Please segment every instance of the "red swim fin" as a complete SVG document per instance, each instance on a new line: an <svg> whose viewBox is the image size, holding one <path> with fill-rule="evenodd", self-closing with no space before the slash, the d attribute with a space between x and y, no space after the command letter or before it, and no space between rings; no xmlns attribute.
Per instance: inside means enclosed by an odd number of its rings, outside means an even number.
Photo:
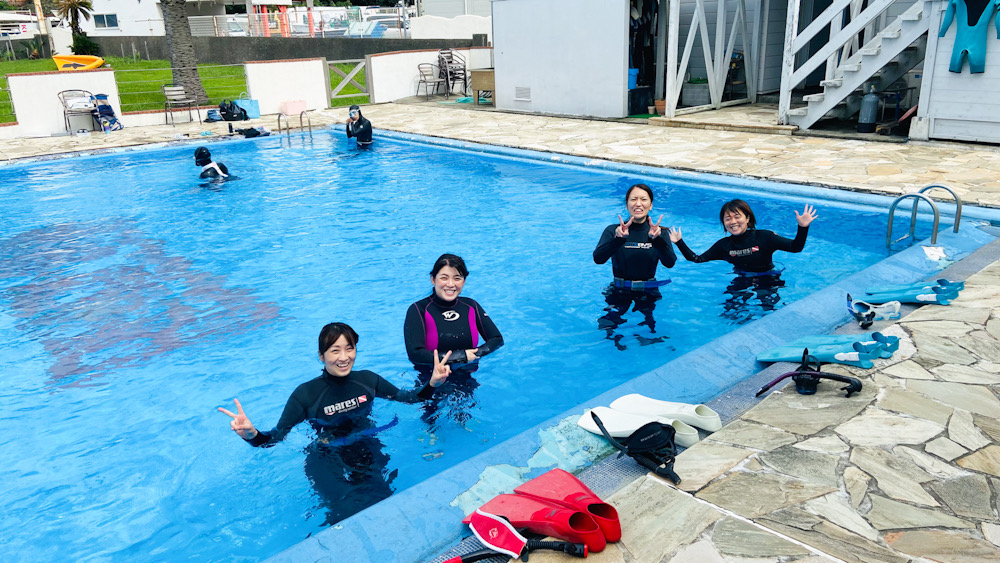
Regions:
<svg viewBox="0 0 1000 563"><path fill-rule="evenodd" d="M591 552L600 552L606 547L606 540L600 528L589 514L548 500L517 494L501 494L482 506L481 511L505 517L516 528L525 528L533 533L543 534L575 543L584 543ZM467 524L471 521L471 514L462 521Z"/></svg>
<svg viewBox="0 0 1000 563"><path fill-rule="evenodd" d="M599 526L607 542L618 542L621 538L621 528L618 514L615 508L601 500L583 483L573 475L557 467L513 489L516 493L555 502L588 513Z"/></svg>

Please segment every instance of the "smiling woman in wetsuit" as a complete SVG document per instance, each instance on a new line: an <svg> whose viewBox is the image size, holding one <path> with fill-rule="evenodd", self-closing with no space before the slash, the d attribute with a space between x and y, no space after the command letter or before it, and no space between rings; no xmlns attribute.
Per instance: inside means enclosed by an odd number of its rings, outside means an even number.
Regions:
<svg viewBox="0 0 1000 563"><path fill-rule="evenodd" d="M719 214L720 222L729 235L717 241L703 254L697 255L684 243L680 228L670 228L669 237L688 261L699 263L715 260L722 260L731 263L737 276L725 291L733 296L725 303L726 311L724 315L740 322L745 322L753 318L746 315L746 306L751 290L755 292L765 310L772 310L779 300L776 289L785 285L779 276L783 268L776 268L771 256L777 251L796 253L803 251L808 233L808 227L817 216L813 205L806 205L802 213L795 211L798 227L795 239L787 239L776 234L772 231L756 229L756 218L748 203L737 198L723 204Z"/></svg>
<svg viewBox="0 0 1000 563"><path fill-rule="evenodd" d="M453 254L443 254L436 261L430 273L433 290L429 296L414 303L407 310L404 323L404 339L408 356L418 373L418 382L428 381L436 362L453 363L453 376L447 393L424 405L425 421L432 424L436 421L439 403L443 401L452 403L452 416L461 424L468 419L467 411L472 404L472 394L479 383L471 376L478 368L478 359L493 352L504 344L502 335L486 312L475 300L461 296L469 272L463 259ZM436 354L450 353L450 360Z"/></svg>
<svg viewBox="0 0 1000 563"><path fill-rule="evenodd" d="M266 432L257 430L245 413L239 399L235 400L237 414L220 407L219 411L231 417L231 429L254 447L269 447L284 439L292 428L307 420L316 432L316 439L307 448L305 471L328 510L327 522L332 524L392 495L390 484L395 475L385 475L388 456L382 452L382 445L376 435L379 431L395 424L396 420L381 428L375 427L371 417L375 397L413 404L431 398L436 388L443 384L450 374L449 351L438 360L436 353L428 382L420 389L401 390L371 370L354 370L358 334L346 323L330 323L323 327L319 336L319 357L325 366L321 375L298 386L290 396L275 428Z"/></svg>
<svg viewBox="0 0 1000 563"><path fill-rule="evenodd" d="M634 302L636 311L641 312L645 319L642 323L655 333L655 322L652 315L655 304L661 297L659 287L668 284L670 279L656 280L657 265L661 264L667 268L673 267L677 257L659 224L662 214L654 225L649 214L653 206L654 196L652 189L644 184L635 184L627 190L625 201L630 217L626 223L619 214L619 223L606 226L593 254L595 264L604 264L611 258L614 280L603 292L608 306L604 309L605 313L598 321L599 327L607 331L608 338L613 339L618 349L626 349L621 343L622 335L615 335L613 330L626 322L622 316ZM642 344L662 341L662 337L653 339L645 339L637 335Z"/></svg>

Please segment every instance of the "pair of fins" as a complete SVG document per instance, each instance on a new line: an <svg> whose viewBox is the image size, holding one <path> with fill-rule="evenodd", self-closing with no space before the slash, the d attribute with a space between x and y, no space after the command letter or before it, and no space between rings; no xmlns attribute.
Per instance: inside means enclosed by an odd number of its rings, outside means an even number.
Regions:
<svg viewBox="0 0 1000 563"><path fill-rule="evenodd" d="M608 544L621 540L621 527L618 514L615 508L602 500L590 489L573 475L557 467L515 488L513 494L500 494L485 504L478 510L505 517L514 527L580 544L585 544L590 552L601 552ZM473 517L470 513L462 522L469 524Z"/></svg>
<svg viewBox="0 0 1000 563"><path fill-rule="evenodd" d="M579 426L592 433L603 436L593 419L591 411L599 416L612 438L628 438L639 428L651 422L657 422L674 427L676 444L685 447L691 447L700 440L696 427L711 432L721 429L722 423L718 413L706 406L664 401L650 398L639 394L629 394L613 401L609 407L596 407L585 412L578 421Z"/></svg>
<svg viewBox="0 0 1000 563"><path fill-rule="evenodd" d="M965 286L964 281L952 281L945 279L939 279L932 282L919 282L912 284L881 286L867 289L865 298L869 303L882 304L897 301L902 303L919 304L933 303L947 306Z"/></svg>
<svg viewBox="0 0 1000 563"><path fill-rule="evenodd" d="M800 361L805 350L818 361L826 363L840 363L865 368L873 368L873 358L889 358L899 348L899 337L887 336L879 332L866 332L857 334L831 335L816 335L803 337L785 345L776 347L757 355L756 359L761 362Z"/></svg>

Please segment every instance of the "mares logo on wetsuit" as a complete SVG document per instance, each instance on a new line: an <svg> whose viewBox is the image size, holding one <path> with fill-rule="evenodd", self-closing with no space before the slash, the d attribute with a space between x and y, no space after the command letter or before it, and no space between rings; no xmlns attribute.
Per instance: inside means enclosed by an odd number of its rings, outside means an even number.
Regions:
<svg viewBox="0 0 1000 563"><path fill-rule="evenodd" d="M442 314L443 319L447 321L452 321L460 319L460 315L458 312L449 310L450 311L444 311Z"/></svg>
<svg viewBox="0 0 1000 563"><path fill-rule="evenodd" d="M652 249L652 243L629 242L624 245L624 248L629 249Z"/></svg>
<svg viewBox="0 0 1000 563"><path fill-rule="evenodd" d="M367 397L363 395L356 398L330 405L324 407L324 414L328 416L356 409L363 403L367 402Z"/></svg>
<svg viewBox="0 0 1000 563"><path fill-rule="evenodd" d="M759 252L759 247L755 246L747 249L737 249L729 251L729 255L733 257L740 256L747 256L752 254L755 252Z"/></svg>

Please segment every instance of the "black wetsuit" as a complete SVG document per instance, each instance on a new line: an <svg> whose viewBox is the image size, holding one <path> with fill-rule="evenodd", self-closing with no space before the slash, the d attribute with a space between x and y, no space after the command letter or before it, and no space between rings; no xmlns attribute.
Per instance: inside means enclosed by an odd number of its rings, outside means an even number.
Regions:
<svg viewBox="0 0 1000 563"><path fill-rule="evenodd" d="M327 524L333 524L392 495L391 482L395 475L385 473L389 458L382 450L383 446L374 434L376 430L370 417L373 400L377 397L401 402L412 403L431 398L435 389L426 384L421 390L401 390L375 373L367 370L353 371L343 378L331 375L324 370L323 375L298 386L289 398L276 427L269 432L260 432L247 442L254 446L271 446L284 438L292 428L301 422L308 421L317 432L317 439L306 448L305 471L327 510Z"/></svg>
<svg viewBox="0 0 1000 563"><path fill-rule="evenodd" d="M808 227L799 226L795 239L787 239L767 230L750 229L739 235L731 235L719 240L707 251L700 255L695 254L682 240L677 242L677 246L681 253L687 260L698 263L716 260L723 260L732 264L738 272L762 273L774 270L772 259L773 252L780 250L795 253L801 252L804 247L808 232Z"/></svg>
<svg viewBox="0 0 1000 563"><path fill-rule="evenodd" d="M634 310L643 314L645 320L639 324L648 326L652 334L656 332L653 314L655 303L662 298L659 289L655 287L639 291L615 286L620 280L637 281L646 281L655 279L657 263L669 268L676 264L676 256L669 241L663 235L650 239L648 234L651 222L648 217L643 223L629 225L627 237L617 237L615 231L621 225L613 224L606 227L593 254L594 263L603 264L611 258L613 274L617 280L602 291L608 306L604 309L605 313L597 320L599 328L606 330L608 338L613 340L619 349L626 349L621 343L622 335L613 334L615 329L626 322L622 316L634 304ZM663 337L648 339L635 335L643 344L661 342Z"/></svg>
<svg viewBox="0 0 1000 563"><path fill-rule="evenodd" d="M211 167L211 163L203 167L200 174L200 178L204 179L221 177L215 167ZM228 169L224 164L220 162L215 162L222 173L228 175L229 173Z"/></svg>
<svg viewBox="0 0 1000 563"><path fill-rule="evenodd" d="M348 138L355 138L359 146L366 146L372 144L372 126L370 121L359 114L358 120L350 123L346 123L346 133Z"/></svg>
<svg viewBox="0 0 1000 563"><path fill-rule="evenodd" d="M433 294L411 305L407 310L404 323L404 338L408 356L418 372L418 383L429 381L433 365L433 350L438 349L439 357L451 350L448 364L466 364L453 366L446 390L424 404L422 419L432 426L436 424L442 404L446 404L451 417L462 425L469 419L468 410L475 406L474 391L479 385L473 375L478 369L478 359L494 351L504 344L503 337L489 316L477 302L469 298L459 297L450 303ZM476 357L469 358L465 350L476 349ZM478 343L480 335L486 342Z"/></svg>

